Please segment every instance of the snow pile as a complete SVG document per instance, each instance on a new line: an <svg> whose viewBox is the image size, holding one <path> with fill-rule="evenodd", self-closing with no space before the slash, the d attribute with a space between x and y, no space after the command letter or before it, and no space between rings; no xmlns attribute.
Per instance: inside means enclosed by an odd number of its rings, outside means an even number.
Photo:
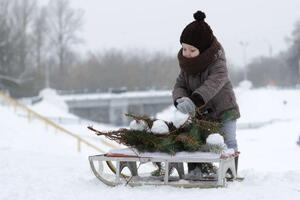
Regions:
<svg viewBox="0 0 300 200"><path fill-rule="evenodd" d="M43 116L53 119L62 118L66 118L75 120L79 118L78 117L68 112L68 107L67 105L62 98L58 95L57 95L56 91L48 88L40 92L40 96L43 98L42 101L33 105L29 106L29 108L35 111Z"/></svg>
<svg viewBox="0 0 300 200"><path fill-rule="evenodd" d="M100 147L105 150L110 150L108 149L114 148L120 145L115 142L105 139L95 135L94 133L87 129L88 126L92 126L99 130L106 130L108 131L117 129L112 125L105 124L101 124L87 120L81 119L77 116L73 114L68 112L67 106L62 97L58 95L56 91L48 88L44 90L39 94L43 97L42 101L31 106L28 107L35 111L43 116L48 118L63 127L72 132L76 134L98 147Z"/></svg>
<svg viewBox="0 0 300 200"><path fill-rule="evenodd" d="M44 102L49 102L47 103L52 104L54 105L58 108L63 111L68 111L68 107L64 100L57 94L56 90L49 88L45 88L47 89L42 90L39 95L40 96L42 97Z"/></svg>
<svg viewBox="0 0 300 200"><path fill-rule="evenodd" d="M152 127L151 128L151 132L153 132L155 134L164 134L169 133L169 129L166 123L162 120L155 120L153 123Z"/></svg>

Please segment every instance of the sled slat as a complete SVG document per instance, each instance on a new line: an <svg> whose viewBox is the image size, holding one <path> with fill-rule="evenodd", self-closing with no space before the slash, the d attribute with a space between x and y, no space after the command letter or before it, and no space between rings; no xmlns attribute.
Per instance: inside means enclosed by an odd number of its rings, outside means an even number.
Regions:
<svg viewBox="0 0 300 200"><path fill-rule="evenodd" d="M149 153L137 154L135 151L133 155L128 149L124 150L118 150L107 154L103 154L91 156L89 158L92 170L96 177L101 181L106 184L110 186L115 186L121 184L127 184L132 186L145 185L169 185L171 186L188 188L193 187L209 188L214 187L222 187L226 186L226 182L225 177L227 170L230 169L233 173L233 179L236 178L234 158L235 155L225 157L220 154L210 153L197 152L193 153L181 152L173 156L168 154ZM200 179L196 181L184 180L184 176L183 163L192 163L218 163L219 167L217 171L217 180ZM157 178L149 177L140 177L137 172L137 169L130 169L130 171L134 176L129 179L125 179L124 177L121 177L121 171L124 167L124 163L128 167L136 166L136 162L144 163L149 162L161 162L165 164L165 169L166 173L164 175L161 179ZM98 172L95 168L93 162L97 162L116 161L116 173L114 179L107 179L103 173L103 168ZM182 166L178 172L179 177L170 177L168 172L170 167L174 167L174 163L178 166ZM120 163L122 163L122 167L120 167Z"/></svg>

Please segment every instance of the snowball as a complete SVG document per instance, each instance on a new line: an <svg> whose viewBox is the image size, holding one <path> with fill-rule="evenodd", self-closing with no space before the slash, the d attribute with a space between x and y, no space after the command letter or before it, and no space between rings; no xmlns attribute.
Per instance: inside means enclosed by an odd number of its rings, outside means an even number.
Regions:
<svg viewBox="0 0 300 200"><path fill-rule="evenodd" d="M179 112L175 112L174 115L173 119L171 120L173 124L176 128L178 128L186 122L186 121L189 117L189 115L185 114L182 113L178 111Z"/></svg>
<svg viewBox="0 0 300 200"><path fill-rule="evenodd" d="M219 135L221 134L215 133L213 134L211 134L207 137L206 142L207 144L218 145L222 145L224 144L224 140L223 136Z"/></svg>
<svg viewBox="0 0 300 200"><path fill-rule="evenodd" d="M159 119L170 122L172 122L175 127L178 128L185 123L189 116L188 114L184 114L177 110L175 106L173 105L171 106L159 113L157 113L156 118Z"/></svg>
<svg viewBox="0 0 300 200"><path fill-rule="evenodd" d="M157 120L155 121L154 121L152 126L151 131L152 132L155 134L165 134L169 133L169 129L166 123L162 120Z"/></svg>
<svg viewBox="0 0 300 200"><path fill-rule="evenodd" d="M174 114L177 110L174 105L172 105L162 111L156 114L155 118L158 119L164 120L167 121L172 121L173 117Z"/></svg>
<svg viewBox="0 0 300 200"><path fill-rule="evenodd" d="M142 120L133 120L132 122L131 120L129 127L131 128L129 129L141 131L146 130L148 130L148 126L146 122Z"/></svg>

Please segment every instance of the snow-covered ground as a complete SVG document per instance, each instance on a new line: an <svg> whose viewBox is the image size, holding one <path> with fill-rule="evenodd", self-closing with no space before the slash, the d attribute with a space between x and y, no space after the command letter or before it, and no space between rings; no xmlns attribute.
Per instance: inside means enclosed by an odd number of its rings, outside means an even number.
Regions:
<svg viewBox="0 0 300 200"><path fill-rule="evenodd" d="M89 167L87 156L97 153L92 149L84 147L81 153L76 152L76 140L64 134L55 131L37 120L29 122L19 110L16 114L12 108L0 103L0 119L1 123L0 140L0 199L8 200L13 199L94 199L152 199L171 199L175 200L184 199L228 199L232 200L249 199L270 199L275 200L284 199L295 200L300 198L300 146L295 145L300 133L300 90L281 90L269 88L253 90L239 88L236 92L242 115L239 124L261 123L260 127L253 129L239 129L237 133L239 148L241 152L239 169L241 175L246 177L243 182L230 183L227 188L211 189L186 189L167 187L155 187L151 186L132 188L121 186L113 188L104 185L95 178ZM103 130L113 129L115 127L84 121L77 125L64 124L64 127L77 133L102 148L109 149L104 143L97 143L93 135L86 130L86 125L92 125ZM71 118L77 118L64 110L63 104L59 104L59 109L49 100L45 100L32 108L44 115L48 113L55 117L55 109L59 112L58 116L67 116ZM156 117L163 119L167 119L176 114L174 108L170 107Z"/></svg>

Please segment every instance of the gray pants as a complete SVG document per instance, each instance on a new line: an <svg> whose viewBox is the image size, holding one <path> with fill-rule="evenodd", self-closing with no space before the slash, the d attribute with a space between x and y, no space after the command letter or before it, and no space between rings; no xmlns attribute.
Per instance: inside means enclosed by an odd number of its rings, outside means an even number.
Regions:
<svg viewBox="0 0 300 200"><path fill-rule="evenodd" d="M236 120L230 120L232 121L227 121L223 123L222 124L220 132L223 133L224 141L228 148L231 148L237 151L238 149L236 137ZM197 166L201 169L204 167L203 163L188 163L188 171L194 170ZM211 165L210 163L209 165Z"/></svg>
<svg viewBox="0 0 300 200"><path fill-rule="evenodd" d="M232 120L223 123L221 129L221 133L224 133L224 141L228 148L233 148L234 150L238 150L238 147L236 137L236 120Z"/></svg>

